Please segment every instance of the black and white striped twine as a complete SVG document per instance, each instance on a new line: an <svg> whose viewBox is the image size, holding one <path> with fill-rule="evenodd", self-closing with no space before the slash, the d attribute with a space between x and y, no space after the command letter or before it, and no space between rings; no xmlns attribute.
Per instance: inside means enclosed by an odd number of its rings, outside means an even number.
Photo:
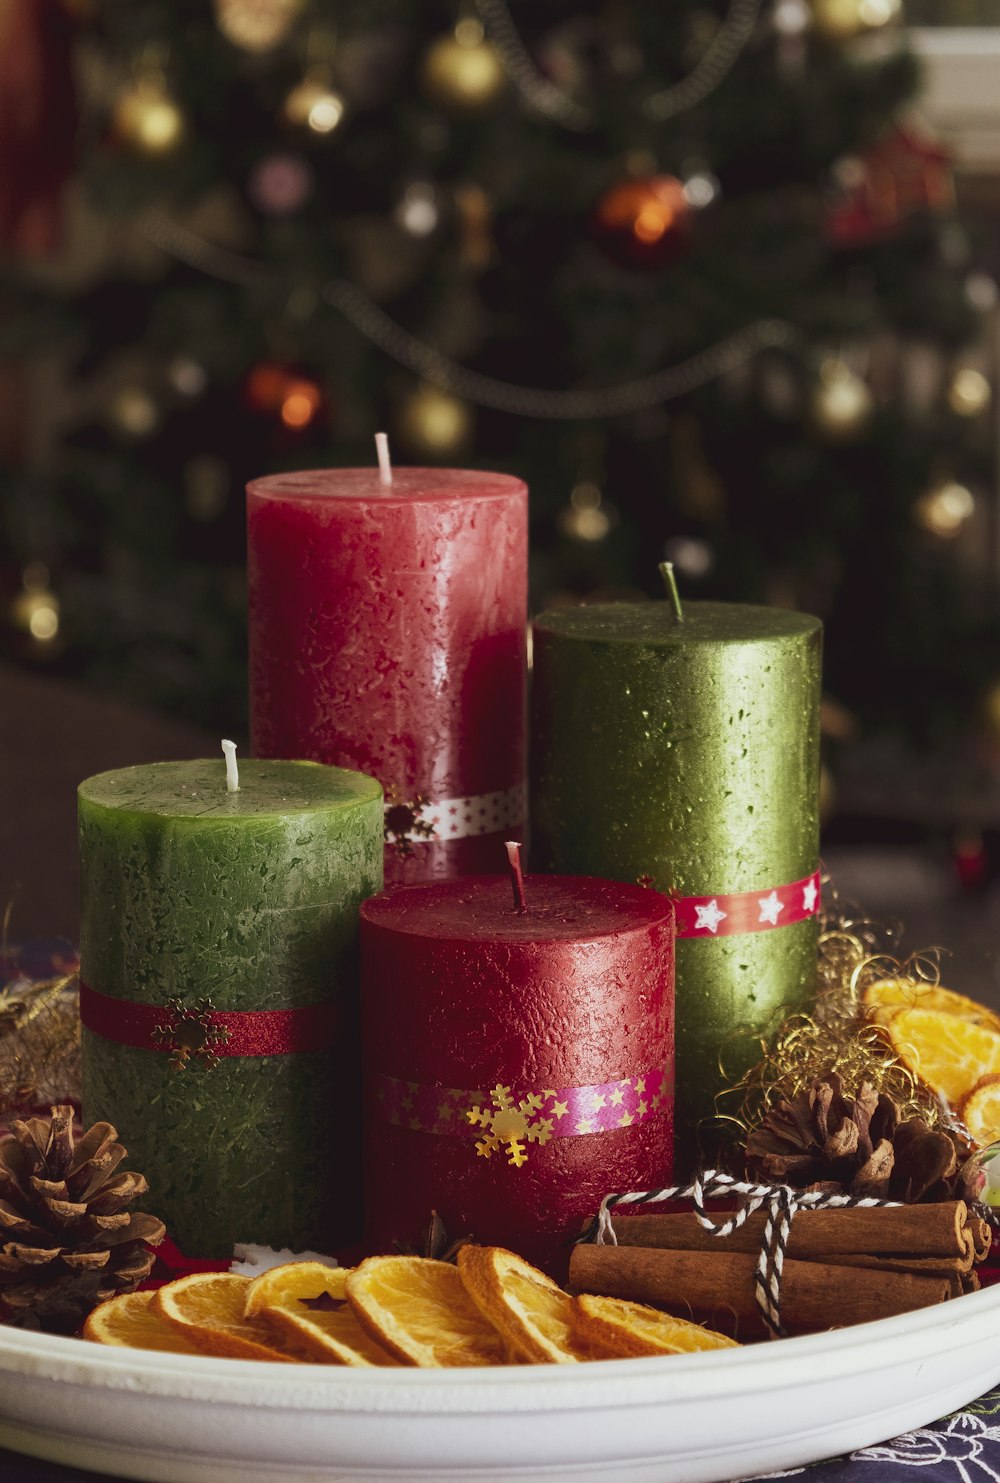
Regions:
<svg viewBox="0 0 1000 1483"><path fill-rule="evenodd" d="M781 1283L783 1266L793 1219L798 1210L818 1210L851 1207L864 1208L896 1206L901 1202L818 1191L802 1191L786 1185L759 1184L738 1179L711 1168L695 1175L690 1185L665 1187L647 1191L610 1194L602 1201L598 1214L580 1239L595 1244L618 1245L612 1221L613 1212L620 1207L678 1200L692 1200L695 1218L714 1236L724 1240L763 1207L767 1215L755 1276L755 1297L757 1308L771 1338L783 1337L785 1332L781 1324ZM722 1221L714 1221L705 1208L705 1200L740 1197L740 1208Z"/></svg>

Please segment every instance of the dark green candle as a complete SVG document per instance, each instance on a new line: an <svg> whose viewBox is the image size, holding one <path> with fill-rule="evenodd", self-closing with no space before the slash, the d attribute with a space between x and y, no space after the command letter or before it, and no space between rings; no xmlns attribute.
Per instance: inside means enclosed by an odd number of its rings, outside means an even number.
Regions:
<svg viewBox="0 0 1000 1483"><path fill-rule="evenodd" d="M679 909L676 977L678 1150L682 1167L695 1159L695 1125L713 1114L715 1094L724 1084L719 1055L738 1041L747 1055L746 1028L765 1033L786 1009L805 1005L814 984L816 936L814 872L817 866L821 623L812 617L774 608L708 603L685 603L681 617L670 602L596 605L546 612L534 624L532 816L534 869L644 880L689 905ZM738 1049L726 1065L741 1070ZM683 935L682 913L695 935Z"/></svg>
<svg viewBox="0 0 1000 1483"><path fill-rule="evenodd" d="M238 791L228 791L222 758L128 768L91 777L79 789L82 908L81 965L85 1118L112 1121L150 1185L149 1205L166 1221L169 1235L191 1256L229 1256L235 1241L327 1250L350 1233L343 1217L356 1216L358 1159L356 942L359 903L382 887L383 805L380 784L364 775L311 762L249 760L240 765Z"/></svg>

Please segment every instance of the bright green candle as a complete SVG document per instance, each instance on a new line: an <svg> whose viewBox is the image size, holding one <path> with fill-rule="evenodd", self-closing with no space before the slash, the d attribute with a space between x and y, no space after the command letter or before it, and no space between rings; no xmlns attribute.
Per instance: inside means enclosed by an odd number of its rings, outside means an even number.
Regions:
<svg viewBox="0 0 1000 1483"><path fill-rule="evenodd" d="M534 869L634 881L645 877L664 893L701 902L683 910L698 934L678 937L676 966L678 1155L682 1168L695 1162L697 1123L715 1113L714 1096L726 1082L718 1060L727 1051L727 1071L745 1069L749 1031L766 1032L789 1009L807 1004L815 982L816 916L802 911L813 903L818 852L819 730L821 624L816 618L775 608L687 602L680 617L670 602L587 606L544 613L534 627L532 814Z"/></svg>
<svg viewBox="0 0 1000 1483"><path fill-rule="evenodd" d="M227 790L227 770L221 759L136 766L91 777L78 789L82 899L81 968L85 1119L111 1121L151 1186L147 1204L165 1220L169 1235L191 1256L227 1256L238 1241L327 1250L344 1237L357 1210L358 1151L356 950L358 906L382 885L383 801L379 783L359 773L310 762L242 761L236 791Z"/></svg>

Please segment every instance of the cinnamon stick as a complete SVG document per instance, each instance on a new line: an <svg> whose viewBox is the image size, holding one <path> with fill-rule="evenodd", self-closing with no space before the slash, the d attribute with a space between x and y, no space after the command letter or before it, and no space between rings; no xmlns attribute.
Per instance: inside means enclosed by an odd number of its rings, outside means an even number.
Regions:
<svg viewBox="0 0 1000 1483"><path fill-rule="evenodd" d="M944 1256L910 1257L906 1254L876 1255L861 1253L840 1253L821 1258L802 1253L799 1259L812 1261L823 1260L842 1266L874 1270L911 1272L918 1275L961 1275L972 1271L974 1253L970 1236L967 1252L962 1256Z"/></svg>
<svg viewBox="0 0 1000 1483"><path fill-rule="evenodd" d="M581 1245L574 1247L570 1264L569 1283L577 1290L645 1302L684 1316L710 1317L714 1327L724 1326L727 1314L734 1316L741 1330L757 1330L759 1321L753 1292L757 1255L727 1251L678 1251L638 1247ZM781 1312L783 1327L792 1332L807 1332L860 1323L933 1305L949 1298L953 1286L951 1277L867 1270L814 1261L785 1260L781 1284Z"/></svg>
<svg viewBox="0 0 1000 1483"><path fill-rule="evenodd" d="M992 1230L988 1222L980 1217L970 1215L968 1221L968 1229L972 1236L974 1245L975 1260L977 1263L983 1261L990 1252L992 1241Z"/></svg>
<svg viewBox="0 0 1000 1483"><path fill-rule="evenodd" d="M848 1207L826 1210L799 1210L792 1221L787 1252L790 1257L834 1256L847 1252L870 1254L903 1254L915 1256L964 1256L969 1248L969 1231L977 1251L981 1243L980 1220L970 1216L964 1201L952 1201L936 1204L889 1207ZM692 1211L674 1214L621 1216L611 1222L619 1245L660 1247L674 1251L718 1251L723 1244L728 1252L759 1252L767 1216L757 1212L728 1237L718 1238L703 1228Z"/></svg>

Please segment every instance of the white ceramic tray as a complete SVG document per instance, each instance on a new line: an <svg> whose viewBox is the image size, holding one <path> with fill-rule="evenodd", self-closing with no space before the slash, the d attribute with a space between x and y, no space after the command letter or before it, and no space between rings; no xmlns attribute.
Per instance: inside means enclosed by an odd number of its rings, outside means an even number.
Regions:
<svg viewBox="0 0 1000 1483"><path fill-rule="evenodd" d="M0 1444L42 1458L153 1483L547 1483L598 1483L621 1475L633 1483L709 1483L792 1467L890 1438L960 1407L1000 1382L1000 1290L998 1286L926 1310L834 1332L731 1350L657 1359L475 1370L370 1370L278 1365L107 1348L79 1341L0 1328Z"/></svg>

